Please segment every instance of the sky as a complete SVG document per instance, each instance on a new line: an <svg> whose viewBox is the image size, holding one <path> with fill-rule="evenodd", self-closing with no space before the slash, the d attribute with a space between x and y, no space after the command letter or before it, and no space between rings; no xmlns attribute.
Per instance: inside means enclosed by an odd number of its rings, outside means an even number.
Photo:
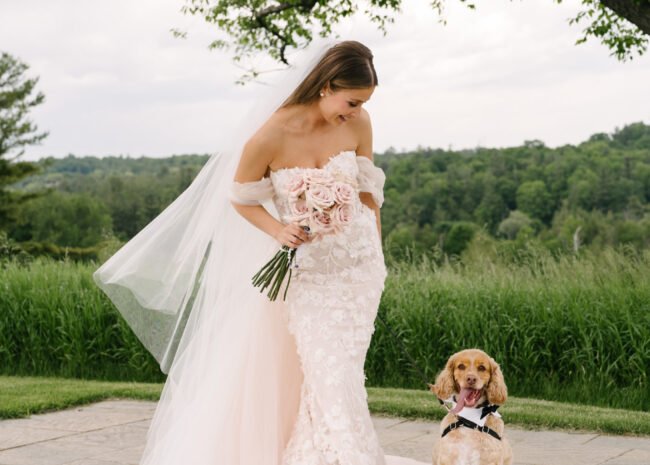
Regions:
<svg viewBox="0 0 650 465"><path fill-rule="evenodd" d="M581 8L579 0L564 1L558 5L552 0L493 0L477 3L473 11L457 0L446 0L444 14L446 26L427 0L406 0L385 35L362 12L334 27L340 38L359 40L372 50L379 83L368 103L364 104L372 119L375 154L391 147L400 152L423 147L450 149L515 146L536 138L551 147L580 143L596 132L610 132L639 120L650 124L650 51L627 62L618 62L596 38L581 45L573 45L582 34L583 24L567 24ZM27 76L39 78L37 89L45 94L45 102L30 112L30 119L49 136L38 145L29 146L21 160L32 161L45 156L106 156L110 155L163 157L189 153L212 153L218 150L264 86L252 83L242 87L234 83L243 73L233 62L233 51L209 50L207 45L221 33L200 17L181 13L185 0L0 0L0 48L29 65ZM187 39L174 38L170 31L173 27L187 32Z"/></svg>

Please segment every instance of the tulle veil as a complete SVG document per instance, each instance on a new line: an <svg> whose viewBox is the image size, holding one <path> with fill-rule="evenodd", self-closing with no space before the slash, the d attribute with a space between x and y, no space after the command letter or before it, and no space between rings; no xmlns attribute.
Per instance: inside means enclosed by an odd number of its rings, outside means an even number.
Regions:
<svg viewBox="0 0 650 465"><path fill-rule="evenodd" d="M272 302L250 283L252 276L279 248L281 244L249 223L234 210L228 198L229 189L245 142L283 102L318 62L325 51L338 41L330 39L316 39L293 60L293 67L272 77L265 97L253 104L226 147L212 154L189 187L161 213L93 273L93 280L107 295L143 344L153 355L168 376L148 432L141 465L216 464L277 465L288 440L299 404L302 375L294 341L288 332L281 299ZM272 202L262 204L278 219L278 214Z"/></svg>

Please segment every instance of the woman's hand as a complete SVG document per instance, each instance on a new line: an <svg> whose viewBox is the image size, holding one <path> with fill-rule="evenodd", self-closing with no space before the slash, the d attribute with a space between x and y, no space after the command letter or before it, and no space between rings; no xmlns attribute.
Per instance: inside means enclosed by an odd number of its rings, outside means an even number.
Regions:
<svg viewBox="0 0 650 465"><path fill-rule="evenodd" d="M293 248L297 248L300 244L311 241L311 237L309 233L304 230L297 222L292 222L294 223L285 224L274 237L277 240L283 245Z"/></svg>

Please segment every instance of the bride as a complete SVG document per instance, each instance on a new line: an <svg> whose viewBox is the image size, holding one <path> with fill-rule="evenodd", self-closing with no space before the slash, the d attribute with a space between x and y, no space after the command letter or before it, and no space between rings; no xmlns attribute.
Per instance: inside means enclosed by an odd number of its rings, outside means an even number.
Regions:
<svg viewBox="0 0 650 465"><path fill-rule="evenodd" d="M367 404L364 365L387 272L382 252L379 210L383 202L384 172L373 163L371 122L363 104L370 99L378 82L371 51L359 42L350 40L326 44L308 56L307 63L284 76L264 102L258 102L232 139L233 147L211 157L187 190L93 274L96 283L107 294L168 376L150 426L140 465L403 465L422 464L408 458L384 455L373 426ZM271 300L252 285L250 279L282 245L296 249L295 263L285 299ZM328 188L308 190L306 203L337 200L347 205L337 210L338 228L306 231L295 220L305 213L305 205L295 201L297 189L316 185Z"/></svg>

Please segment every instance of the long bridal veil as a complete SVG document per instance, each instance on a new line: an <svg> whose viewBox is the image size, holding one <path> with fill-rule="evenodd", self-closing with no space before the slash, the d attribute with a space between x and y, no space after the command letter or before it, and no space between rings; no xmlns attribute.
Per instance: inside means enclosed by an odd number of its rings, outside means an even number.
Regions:
<svg viewBox="0 0 650 465"><path fill-rule="evenodd" d="M147 436L147 441L141 464L274 464L279 462L297 412L302 377L295 345L284 320L282 299L272 302L251 283L252 276L279 248L281 244L246 221L230 204L228 194L244 143L284 101L335 42L316 40L292 61L294 66L272 77L263 98L253 104L226 147L211 155L190 186L161 213L94 272L93 279L111 300L140 340L156 359L167 378ZM278 214L272 202L262 204L278 219Z"/></svg>

